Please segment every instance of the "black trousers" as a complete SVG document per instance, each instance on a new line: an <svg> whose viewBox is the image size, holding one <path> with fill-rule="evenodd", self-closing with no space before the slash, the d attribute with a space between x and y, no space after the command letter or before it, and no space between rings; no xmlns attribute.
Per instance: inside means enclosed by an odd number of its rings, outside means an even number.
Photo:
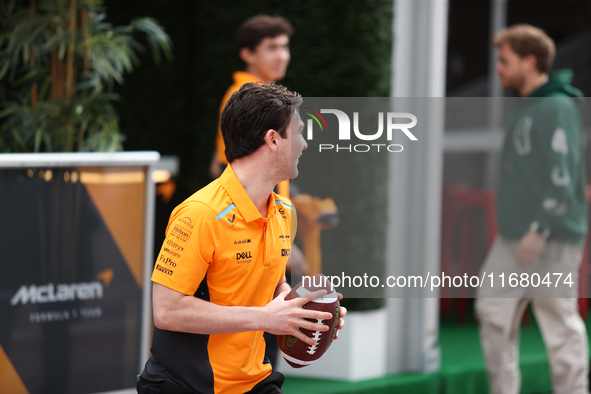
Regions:
<svg viewBox="0 0 591 394"><path fill-rule="evenodd" d="M137 383L137 388L138 394L198 394L179 386L168 381L155 382L143 379L140 377ZM278 372L273 372L268 377L253 387L254 388L247 393L249 394L283 394L281 387L284 381L284 376Z"/></svg>

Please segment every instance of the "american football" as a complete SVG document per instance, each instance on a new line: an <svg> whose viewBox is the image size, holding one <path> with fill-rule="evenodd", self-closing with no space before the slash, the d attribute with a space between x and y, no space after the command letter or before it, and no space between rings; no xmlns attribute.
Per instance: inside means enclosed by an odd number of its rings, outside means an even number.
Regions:
<svg viewBox="0 0 591 394"><path fill-rule="evenodd" d="M317 320L316 323L325 324L331 328L325 332L307 330L302 328L300 330L306 335L316 340L318 345L312 346L308 345L292 335L285 335L277 336L280 351L288 364L295 368L300 368L311 364L320 358L331 345L337 332L340 320L340 304L336 290L332 286L329 280L322 274L318 274L310 277L305 277L303 281L296 285L291 292L286 298L286 300L297 298L304 296L308 293L324 289L328 292L325 296L311 301L305 304L303 308L326 312L330 312L333 317L329 320Z"/></svg>

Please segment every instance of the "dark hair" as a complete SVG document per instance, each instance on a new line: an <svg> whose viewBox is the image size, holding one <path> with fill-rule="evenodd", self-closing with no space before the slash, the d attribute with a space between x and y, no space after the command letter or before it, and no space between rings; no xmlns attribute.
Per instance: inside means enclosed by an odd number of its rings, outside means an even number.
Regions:
<svg viewBox="0 0 591 394"><path fill-rule="evenodd" d="M290 91L282 85L273 83L248 83L243 85L239 91L234 92L226 104L222 113L220 125L226 149L225 154L229 163L235 160L253 153L264 145L266 132L271 129L278 132L283 139L287 137L286 130L293 114L297 111L302 102L302 98L300 94Z"/></svg>
<svg viewBox="0 0 591 394"><path fill-rule="evenodd" d="M553 41L543 30L527 24L518 24L501 30L495 34L492 41L493 45L499 47L506 43L508 43L513 51L522 58L532 54L536 58L537 62L536 68L541 73L546 73L550 71L555 57L555 46Z"/></svg>
<svg viewBox="0 0 591 394"><path fill-rule="evenodd" d="M236 38L239 49L246 47L253 52L258 44L259 45L264 38L273 38L279 35L286 34L289 38L293 33L293 29L290 23L283 18L278 16L273 17L268 15L258 15L247 20L240 26Z"/></svg>

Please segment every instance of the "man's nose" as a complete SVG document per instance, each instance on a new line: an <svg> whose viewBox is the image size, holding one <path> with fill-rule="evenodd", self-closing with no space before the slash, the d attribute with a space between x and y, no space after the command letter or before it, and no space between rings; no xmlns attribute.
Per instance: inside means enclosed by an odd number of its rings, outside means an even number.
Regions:
<svg viewBox="0 0 591 394"><path fill-rule="evenodd" d="M497 62L495 65L495 70L497 74L501 74L502 66L500 62Z"/></svg>

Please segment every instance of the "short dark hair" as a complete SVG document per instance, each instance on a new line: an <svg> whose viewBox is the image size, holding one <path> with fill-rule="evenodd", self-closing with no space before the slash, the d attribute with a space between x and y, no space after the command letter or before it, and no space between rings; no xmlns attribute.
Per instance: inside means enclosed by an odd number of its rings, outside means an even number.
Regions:
<svg viewBox="0 0 591 394"><path fill-rule="evenodd" d="M220 125L226 149L225 154L229 163L255 152L265 143L265 136L268 130L272 129L278 132L283 139L287 137L286 131L292 117L302 102L302 96L296 92L292 92L282 85L274 83L247 83L242 86L240 90L234 92L226 104L222 112Z"/></svg>
<svg viewBox="0 0 591 394"><path fill-rule="evenodd" d="M246 20L239 28L236 38L239 50L246 47L253 52L258 44L259 45L264 38L273 38L279 35L286 34L289 38L293 33L293 27L289 22L280 16L258 15Z"/></svg>
<svg viewBox="0 0 591 394"><path fill-rule="evenodd" d="M527 24L517 24L510 27L502 29L495 34L492 41L494 46L499 47L506 43L508 43L513 51L522 58L532 54L536 58L537 62L536 68L541 73L546 73L551 70L555 56L555 46L553 41L543 30Z"/></svg>

